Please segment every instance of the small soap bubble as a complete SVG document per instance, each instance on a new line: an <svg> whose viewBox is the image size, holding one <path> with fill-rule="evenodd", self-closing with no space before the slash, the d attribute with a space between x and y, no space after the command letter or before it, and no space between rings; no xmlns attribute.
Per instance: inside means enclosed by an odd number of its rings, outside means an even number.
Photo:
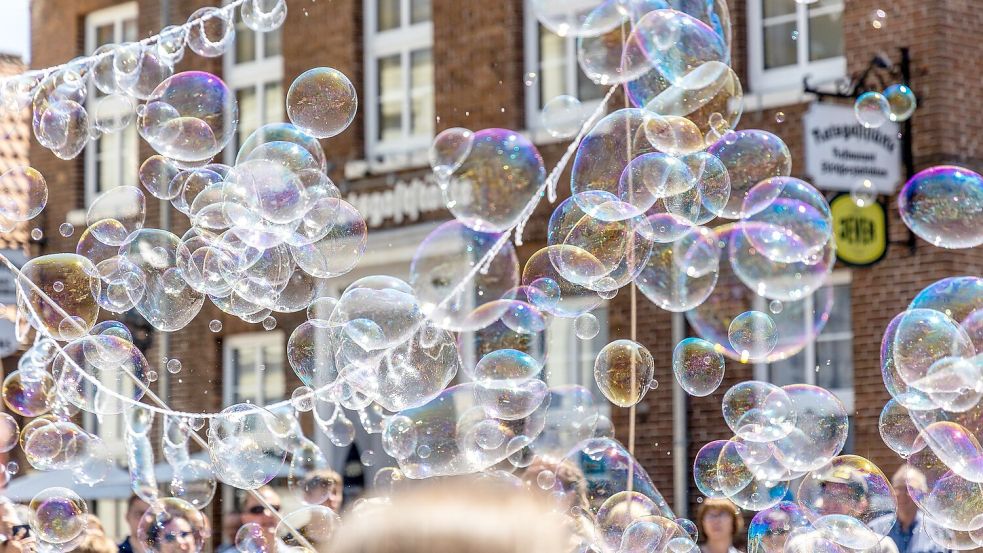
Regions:
<svg viewBox="0 0 983 553"><path fill-rule="evenodd" d="M175 374L181 371L182 367L181 361L177 359L171 359L166 362L165 366L168 372Z"/></svg>
<svg viewBox="0 0 983 553"><path fill-rule="evenodd" d="M768 356L774 349L778 341L778 329L771 315L758 311L747 311L734 318L728 329L728 338L735 351L741 354L741 361L761 359Z"/></svg>
<svg viewBox="0 0 983 553"><path fill-rule="evenodd" d="M785 122L786 120L786 114L782 111L780 111L776 113L775 119L776 123L780 124Z"/></svg>
<svg viewBox="0 0 983 553"><path fill-rule="evenodd" d="M887 98L879 92L869 91L860 95L857 99L854 106L854 111L857 119L865 128L876 128L880 127L890 120L891 112L890 104Z"/></svg>
<svg viewBox="0 0 983 553"><path fill-rule="evenodd" d="M215 319L209 322L209 330L214 333L217 333L221 331L223 327L222 321Z"/></svg>
<svg viewBox="0 0 983 553"><path fill-rule="evenodd" d="M74 232L74 226L70 223L66 222L59 225L59 233L64 237L70 237Z"/></svg>
<svg viewBox="0 0 983 553"><path fill-rule="evenodd" d="M43 235L43 231L39 228L34 228L31 232L31 238L36 241L40 241L42 239Z"/></svg>
<svg viewBox="0 0 983 553"><path fill-rule="evenodd" d="M589 340L597 336L600 330L600 325L596 316L590 313L585 313L578 316L575 320L575 329L577 337L583 340Z"/></svg>
<svg viewBox="0 0 983 553"><path fill-rule="evenodd" d="M784 307L783 303L779 300L772 300L769 304L769 310L772 314L776 314L776 315L781 313Z"/></svg>
<svg viewBox="0 0 983 553"><path fill-rule="evenodd" d="M864 179L853 188L850 193L852 201L859 207L867 207L871 205L876 201L877 193L872 182L868 179Z"/></svg>
<svg viewBox="0 0 983 553"><path fill-rule="evenodd" d="M264 329L269 331L274 329L277 325L277 320L272 316L268 316L262 321L262 325Z"/></svg>

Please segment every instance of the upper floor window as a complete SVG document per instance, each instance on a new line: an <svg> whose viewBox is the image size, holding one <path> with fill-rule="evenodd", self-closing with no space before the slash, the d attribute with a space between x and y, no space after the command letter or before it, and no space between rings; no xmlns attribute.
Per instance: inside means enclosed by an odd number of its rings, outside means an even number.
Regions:
<svg viewBox="0 0 983 553"><path fill-rule="evenodd" d="M574 36L562 37L552 32L538 22L527 0L525 14L525 33L526 101L527 127L533 129L542 128L541 116L543 108L551 100L561 95L570 95L580 100L585 111L592 112L605 94L605 88L591 81L580 68L577 56L577 42ZM595 3L589 0L570 0L564 3L557 3L556 9L576 11L578 7Z"/></svg>
<svg viewBox="0 0 983 553"><path fill-rule="evenodd" d="M765 92L801 88L803 78L808 76L812 85L832 81L845 76L843 16L844 0L820 0L810 3L793 0L749 0L748 5L749 66L751 89L756 92Z"/></svg>
<svg viewBox="0 0 983 553"><path fill-rule="evenodd" d="M251 30L240 19L236 25L236 37L234 48L225 55L225 78L229 87L235 92L239 110L239 121L234 138L230 143L226 156L227 163L231 164L242 142L254 131L261 126L270 123L283 122L284 116L283 61L281 39L282 27L269 32L262 33Z"/></svg>
<svg viewBox="0 0 983 553"><path fill-rule="evenodd" d="M84 180L85 202L86 207L100 194L112 188L124 185L132 185L136 182L139 167L138 152L138 138L136 126L132 124L119 131L101 134L86 150L84 162ZM129 2L92 12L86 16L84 46L86 54L91 54L102 45L138 41L137 16L138 10L136 2ZM88 101L93 104L106 96L93 85L88 94Z"/></svg>
<svg viewBox="0 0 983 553"><path fill-rule="evenodd" d="M597 319L599 329L598 334L588 340L578 337L575 327L576 319L555 317L550 320L547 329L548 353L546 365L547 371L546 382L551 388L566 385L577 385L586 388L592 392L602 413L607 414L608 405L596 384L594 373L595 360L601 349L609 342L608 331L608 308L606 304L601 304L590 311Z"/></svg>
<svg viewBox="0 0 983 553"><path fill-rule="evenodd" d="M224 343L223 362L224 367L223 392L225 404L240 403L246 402L261 405L265 405L282 399L286 396L285 349L286 338L281 331L234 335L227 338Z"/></svg>
<svg viewBox="0 0 983 553"><path fill-rule="evenodd" d="M371 160L383 160L392 155L426 150L432 141L435 123L433 46L433 31L430 0L365 0L365 8L366 140L367 157Z"/></svg>

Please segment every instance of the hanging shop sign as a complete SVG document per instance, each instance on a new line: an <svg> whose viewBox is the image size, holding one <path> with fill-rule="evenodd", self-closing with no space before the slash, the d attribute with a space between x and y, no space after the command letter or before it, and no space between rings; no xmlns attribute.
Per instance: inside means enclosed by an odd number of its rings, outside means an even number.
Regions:
<svg viewBox="0 0 983 553"><path fill-rule="evenodd" d="M838 259L847 264L855 266L867 266L877 263L885 256L888 244L887 235L887 216L884 206L877 201L861 206L848 194L844 193L836 196L830 203Z"/></svg>
<svg viewBox="0 0 983 553"><path fill-rule="evenodd" d="M902 180L902 147L897 124L890 121L877 128L866 128L858 122L852 106L813 102L804 117L806 172L817 187L830 190L851 191L865 180L869 180L877 194L891 195Z"/></svg>

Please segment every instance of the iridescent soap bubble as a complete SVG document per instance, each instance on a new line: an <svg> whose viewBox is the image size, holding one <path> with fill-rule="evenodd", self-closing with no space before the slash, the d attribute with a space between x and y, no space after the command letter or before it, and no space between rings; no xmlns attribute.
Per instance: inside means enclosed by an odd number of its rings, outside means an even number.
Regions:
<svg viewBox="0 0 983 553"><path fill-rule="evenodd" d="M341 522L338 514L326 506L318 505L308 505L291 512L279 520L276 529L277 540L289 547L299 549L303 551L311 551L306 545L316 548L315 551L320 551L327 547L334 532ZM298 533L307 543L305 544L298 539Z"/></svg>
<svg viewBox="0 0 983 553"><path fill-rule="evenodd" d="M865 128L876 128L880 127L890 120L892 115L890 103L886 97L879 92L873 91L869 91L860 95L856 100L854 106L854 111L857 121L861 123Z"/></svg>
<svg viewBox="0 0 983 553"><path fill-rule="evenodd" d="M136 537L144 549L151 553L163 553L174 550L195 553L202 549L207 534L203 515L189 502L175 497L168 497L161 500L150 508L140 519Z"/></svg>
<svg viewBox="0 0 983 553"><path fill-rule="evenodd" d="M962 167L950 166L937 166L919 172L906 183L898 197L899 210L905 225L920 237L938 247L954 249L975 247L983 243L983 176Z"/></svg>
<svg viewBox="0 0 983 553"><path fill-rule="evenodd" d="M186 37L187 45L196 53L204 57L216 57L221 55L231 47L235 40L235 30L234 15L229 10L212 7L203 7L192 13L188 20L188 29Z"/></svg>
<svg viewBox="0 0 983 553"><path fill-rule="evenodd" d="M353 84L343 73L335 69L326 67L318 67L306 71L297 77L289 87L286 97L286 109L287 115L292 123L316 138L328 138L338 135L346 129L354 119L358 107L357 93Z"/></svg>
<svg viewBox="0 0 983 553"><path fill-rule="evenodd" d="M824 197L811 185L802 180L789 177L775 177L760 182L748 191L742 207L743 220L761 225L744 225L744 233L756 250L770 259L784 263L799 262L815 258L832 238L833 224L829 206Z"/></svg>
<svg viewBox="0 0 983 553"><path fill-rule="evenodd" d="M472 229L483 232L501 232L508 229L517 222L525 207L544 182L546 175L544 163L535 145L519 133L505 129L485 129L475 133L471 151L443 193L448 208L457 219Z"/></svg>
<svg viewBox="0 0 983 553"><path fill-rule="evenodd" d="M684 193L696 186L696 181L686 164L677 157L659 152L654 152L641 155L632 160L621 175L616 196L635 208L638 213L648 212L656 202L662 199ZM589 197L579 200L585 207L592 204L584 201Z"/></svg>
<svg viewBox="0 0 983 553"><path fill-rule="evenodd" d="M11 411L25 417L34 417L42 415L51 409L57 392L54 380L48 372L30 368L26 374L19 371L13 371L4 378L2 392L4 403Z"/></svg>
<svg viewBox="0 0 983 553"><path fill-rule="evenodd" d="M983 308L983 278L970 276L961 276L941 279L927 286L914 297L909 305L909 309L932 309L942 312L948 317L966 327L965 321L978 311Z"/></svg>
<svg viewBox="0 0 983 553"><path fill-rule="evenodd" d="M0 416L0 452L7 452L17 446L20 430L16 420L10 415L3 412Z"/></svg>
<svg viewBox="0 0 983 553"><path fill-rule="evenodd" d="M699 491L707 497L716 498L722 498L732 495L750 484L755 477L739 453L739 449L729 440L715 440L704 445L694 458L693 473L693 479Z"/></svg>
<svg viewBox="0 0 983 553"><path fill-rule="evenodd" d="M690 154L704 149L705 145L703 133L695 123L682 116L650 114L646 121L645 130L647 137L654 147L661 152L675 156Z"/></svg>
<svg viewBox="0 0 983 553"><path fill-rule="evenodd" d="M191 459L175 467L170 483L170 491L172 496L186 501L196 508L201 509L208 505L213 498L217 485L215 476L209 463L203 460Z"/></svg>
<svg viewBox="0 0 983 553"><path fill-rule="evenodd" d="M750 442L770 442L783 438L793 431L796 420L796 413L790 397L784 390L772 384L759 381L746 381L731 387L726 393L722 402L722 407L724 418L731 430L741 438Z"/></svg>
<svg viewBox="0 0 983 553"><path fill-rule="evenodd" d="M576 198L581 192L596 191L607 192L636 207L639 213L645 213L655 200L645 186L623 186L623 175L631 161L644 154L655 152L644 130L647 113L642 109L620 109L608 115L595 124L580 143L571 170L571 195ZM581 206L586 210L591 210L592 205ZM583 200L589 200L593 196L583 196ZM635 198L629 194L640 192Z"/></svg>
<svg viewBox="0 0 983 553"><path fill-rule="evenodd" d="M778 136L761 130L740 130L726 135L708 148L707 152L717 157L723 164L729 174L731 186L731 195L720 216L730 219L737 219L743 216L742 208L746 196L753 186L766 179L773 177L782 177L790 175L792 162L790 150Z"/></svg>
<svg viewBox="0 0 983 553"><path fill-rule="evenodd" d="M22 222L32 219L42 211L47 203L48 191L45 179L40 172L30 166L17 166L9 169L0 176L0 187L7 192L0 199L0 215L12 221Z"/></svg>
<svg viewBox="0 0 983 553"><path fill-rule="evenodd" d="M639 288L648 299L663 309L674 312L683 312L688 311L703 303L712 294L718 279L721 250L718 244L716 235L703 227L690 227L677 239L663 243L655 243L646 265L638 276L635 281ZM655 216L650 216L648 221L652 222ZM652 223L654 229L658 224Z"/></svg>
<svg viewBox="0 0 983 553"><path fill-rule="evenodd" d="M577 255L582 256L577 262L578 266L585 267L584 272L603 271L598 260L577 247L562 245L553 245L535 252L526 262L522 275L522 282L529 290L529 300L542 312L565 318L573 318L590 311L603 301L594 290L568 280L554 265L552 259L560 255L571 261Z"/></svg>
<svg viewBox="0 0 983 553"><path fill-rule="evenodd" d="M146 202L145 195L136 186L122 186L109 189L96 197L90 205L86 213L86 223L88 230L99 243L109 246L121 246L128 236L132 233L143 228L146 217ZM95 264L103 259L94 259L89 257ZM82 241L85 237L80 238L80 250Z"/></svg>
<svg viewBox="0 0 983 553"><path fill-rule="evenodd" d="M842 546L854 549L867 549L874 546L888 535L896 520L897 501L892 486L881 470L867 459L853 455L845 455L834 458L825 466L809 474L800 484L796 498L797 504L814 514L813 525L831 540Z"/></svg>
<svg viewBox="0 0 983 553"><path fill-rule="evenodd" d="M681 161L685 163L695 184L693 187L674 195L667 196L663 199L666 211L694 225L703 225L721 215L729 200L731 191L730 177L722 162L715 156L706 152L696 152L680 157Z"/></svg>
<svg viewBox="0 0 983 553"><path fill-rule="evenodd" d="M708 62L729 63L730 53L724 38L708 25L691 15L675 10L663 9L651 11L635 23L625 45L622 63L629 68L641 68L640 75L653 66L670 83L680 85L688 74Z"/></svg>
<svg viewBox="0 0 983 553"><path fill-rule="evenodd" d="M602 28L583 26L592 11L605 0L592 0L576 7L560 6L549 0L534 0L531 4L532 12L541 24L549 30L563 37L570 36L578 36L582 33L599 32ZM611 26L620 23L620 19L615 19L611 22Z"/></svg>
<svg viewBox="0 0 983 553"><path fill-rule="evenodd" d="M868 179L862 179L850 192L851 198L858 207L864 207L872 205L877 199L877 192L874 188L872 181Z"/></svg>
<svg viewBox="0 0 983 553"><path fill-rule="evenodd" d="M145 277L146 291L135 306L138 312L152 325L159 330L172 331L183 328L198 314L204 302L204 295L191 287L182 276L177 262L179 249L181 242L177 236L165 231L153 229L143 229L132 234L120 249L121 256L138 268Z"/></svg>
<svg viewBox="0 0 983 553"><path fill-rule="evenodd" d="M422 310L437 327L453 331L478 330L486 327L504 314L510 305L496 301L506 297L507 293L519 284L519 265L514 246L508 241L493 253L494 246L502 239L502 234L476 231L457 221L448 221L432 231L417 248L410 267L410 282L420 302ZM466 286L460 284L468 275L472 275ZM478 265L487 266L487 271L481 269Z"/></svg>
<svg viewBox="0 0 983 553"><path fill-rule="evenodd" d="M577 317L574 322L576 335L582 340L589 340L597 336L600 330L600 325L596 316L588 312Z"/></svg>
<svg viewBox="0 0 983 553"><path fill-rule="evenodd" d="M748 535L749 549L763 553L784 553L787 540L802 531L812 529L812 525L809 519L809 513L800 508L796 503L789 501L782 501L776 505L755 514L748 527Z"/></svg>
<svg viewBox="0 0 983 553"><path fill-rule="evenodd" d="M949 384L939 376L959 377L960 366L949 367L957 372L950 375L941 375L936 372L943 367L936 364L952 357L961 358L971 358L975 353L975 348L966 332L954 321L943 313L932 309L915 308L898 315L899 322L892 336L885 332L885 339L893 338L892 353L893 364L901 378L906 384L927 393L944 390ZM976 386L970 382L966 382L970 388Z"/></svg>
<svg viewBox="0 0 983 553"><path fill-rule="evenodd" d="M446 186L449 178L464 162L470 154L474 141L474 133L466 128L453 127L440 132L434 139L429 151L429 161L440 186Z"/></svg>
<svg viewBox="0 0 983 553"><path fill-rule="evenodd" d="M542 126L553 138L569 138L575 136L580 130L588 115L585 111L583 104L575 97L568 95L560 95L548 101L543 108L541 115Z"/></svg>
<svg viewBox="0 0 983 553"><path fill-rule="evenodd" d="M713 393L719 386L724 376L725 362L723 355L715 350L712 344L699 338L686 338L678 343L674 349L672 359L673 371L679 385L691 395L702 397Z"/></svg>
<svg viewBox="0 0 983 553"><path fill-rule="evenodd" d="M777 345L779 330L774 320L769 314L758 311L747 311L734 318L728 328L728 338L735 351L740 352L742 360L756 360L764 358L771 354Z"/></svg>
<svg viewBox="0 0 983 553"><path fill-rule="evenodd" d="M252 30L260 32L269 32L275 30L281 26L285 20L287 15L287 5L286 0L247 0L241 5L240 14L244 24Z"/></svg>
<svg viewBox="0 0 983 553"><path fill-rule="evenodd" d="M172 64L175 64L183 58L186 41L187 32L182 25L170 25L163 28L159 34L159 39L157 42L157 51L160 57Z"/></svg>
<svg viewBox="0 0 983 553"><path fill-rule="evenodd" d="M600 535L603 544L611 551L627 551L620 546L627 541L630 548L637 542L651 542L651 539L644 539L637 524L631 534L626 535L628 529L636 521L659 514L659 509L653 500L641 493L630 491L620 491L607 499L598 509L595 519L595 529Z"/></svg>
<svg viewBox="0 0 983 553"><path fill-rule="evenodd" d="M742 230L728 234L728 252L733 272L745 286L759 295L779 302L778 309L771 312L777 316L784 308L783 301L802 301L826 284L836 262L836 252L835 241L830 236L820 251L800 261L789 262L777 261L767 256L751 242L750 237L754 236L760 241L771 232L781 232L773 226L766 223L744 221L734 225ZM785 248L785 244L768 240L773 246L772 251L795 256L796 254Z"/></svg>
<svg viewBox="0 0 983 553"><path fill-rule="evenodd" d="M290 245L290 251L294 261L304 271L313 277L328 278L340 276L352 270L364 253L367 241L367 226L365 220L354 206L340 199L335 201L334 219L328 231L317 241L301 245Z"/></svg>
<svg viewBox="0 0 983 553"><path fill-rule="evenodd" d="M235 537L235 549L241 553L271 553L275 545L269 543L261 526L257 523L245 523L238 530Z"/></svg>
<svg viewBox="0 0 983 553"><path fill-rule="evenodd" d="M319 141L298 127L288 123L268 123L253 131L242 143L237 153L235 164L252 159L264 159L270 151L270 148L279 148L291 145L297 145L306 150L315 161L322 172L327 171L327 163L325 155Z"/></svg>
<svg viewBox="0 0 983 553"><path fill-rule="evenodd" d="M829 391L817 386L802 384L794 384L782 387L790 400L793 417L793 427L787 435L774 442L774 456L781 465L796 473L817 469L841 452L847 440L849 432L849 422L848 413L842 402Z"/></svg>
<svg viewBox="0 0 983 553"><path fill-rule="evenodd" d="M176 74L163 81L153 92L138 117L138 129L142 137L159 153L169 158L188 163L206 161L222 151L234 135L238 120L238 106L235 96L222 80L211 74L198 71L189 71Z"/></svg>
<svg viewBox="0 0 983 553"><path fill-rule="evenodd" d="M21 269L18 279L18 287L22 290L33 315L30 319L33 325L56 339L64 341L76 338L88 332L97 322L99 306L95 299L100 290L100 281L95 266L87 258L74 254L51 254L29 260Z"/></svg>
<svg viewBox="0 0 983 553"><path fill-rule="evenodd" d="M249 404L237 404L223 409L218 418L212 420L208 433L209 453L214 474L223 482L241 489L256 489L272 480L277 474L284 462L287 452L279 444L271 429L276 426L275 414L261 407Z"/></svg>
<svg viewBox="0 0 983 553"><path fill-rule="evenodd" d="M526 418L542 406L549 393L548 387L544 381L536 378L529 379L488 379L478 382L475 388L475 402L487 411L487 415L496 419L481 423L473 430L478 445L484 449L494 449L500 447L505 440L512 438L507 436L507 429L502 429L500 421L512 421Z"/></svg>
<svg viewBox="0 0 983 553"><path fill-rule="evenodd" d="M531 356L523 352L511 349L503 349L488 353L477 363L471 375L476 381L497 380L514 380L519 381L533 378L541 372L542 366Z"/></svg>
<svg viewBox="0 0 983 553"><path fill-rule="evenodd" d="M306 321L295 328L288 339L287 346L287 358L291 367L303 383L308 386L319 387L333 382L337 376L337 372L332 348L337 344L338 338L337 334L338 328L325 320L331 313L326 313L324 319L314 319Z"/></svg>
<svg viewBox="0 0 983 553"><path fill-rule="evenodd" d="M650 352L642 344L629 340L616 340L603 347L596 357L594 365L594 377L599 389L609 401L621 407L629 407L638 403L648 391L650 382L654 376L654 360Z"/></svg>
<svg viewBox="0 0 983 553"><path fill-rule="evenodd" d="M52 487L44 490L34 496L29 505L30 513L28 521L33 531L39 539L52 544L65 544L86 530L88 519L88 511L86 503L76 492L64 487Z"/></svg>
<svg viewBox="0 0 983 553"><path fill-rule="evenodd" d="M917 107L917 99L913 91L907 86L900 84L893 84L883 91L883 96L887 99L890 109L890 113L889 117L891 121L900 122L904 122L911 118Z"/></svg>

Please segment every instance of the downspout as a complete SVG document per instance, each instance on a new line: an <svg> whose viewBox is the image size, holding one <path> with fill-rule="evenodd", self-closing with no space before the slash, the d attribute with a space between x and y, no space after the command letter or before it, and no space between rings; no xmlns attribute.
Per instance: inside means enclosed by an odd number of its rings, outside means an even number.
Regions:
<svg viewBox="0 0 983 553"><path fill-rule="evenodd" d="M689 479L688 452L687 398L686 393L676 382L672 382L672 401L673 439L672 444L673 470L674 510L677 517L688 518L688 483ZM685 322L683 313L673 313L671 331L673 344L677 344L685 338Z"/></svg>
<svg viewBox="0 0 983 553"><path fill-rule="evenodd" d="M171 404L169 372L166 367L166 363L169 356L170 344L169 332L158 332L160 357L158 361L160 365L157 371L158 375L158 393L166 403ZM171 218L168 200L162 199L159 202L160 224L161 229L169 232L171 227ZM160 24L159 28L162 29L169 25L171 0L160 0Z"/></svg>

